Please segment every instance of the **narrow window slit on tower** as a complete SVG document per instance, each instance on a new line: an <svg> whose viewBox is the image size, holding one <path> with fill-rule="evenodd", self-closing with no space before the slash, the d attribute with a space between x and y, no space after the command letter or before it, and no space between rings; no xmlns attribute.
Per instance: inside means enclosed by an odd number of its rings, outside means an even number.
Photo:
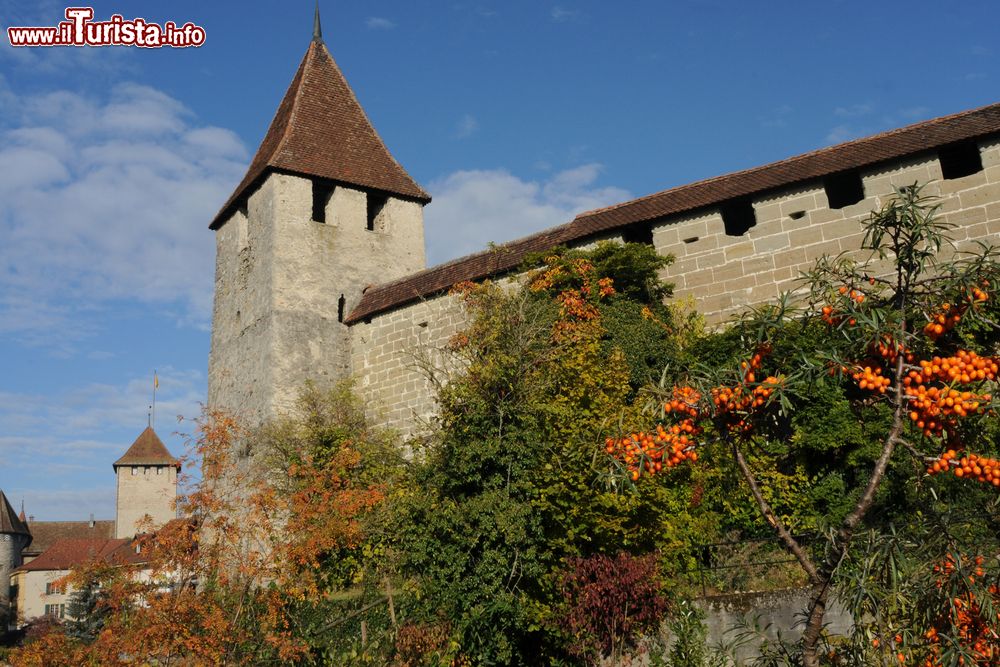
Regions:
<svg viewBox="0 0 1000 667"><path fill-rule="evenodd" d="M344 320L344 315L346 300L344 294L341 294L338 300L338 322L342 323Z"/></svg>
<svg viewBox="0 0 1000 667"><path fill-rule="evenodd" d="M653 245L653 235L652 228L648 225L638 225L629 227L625 229L622 235L623 241L627 243L638 243L648 245Z"/></svg>
<svg viewBox="0 0 1000 667"><path fill-rule="evenodd" d="M694 236L683 239L683 243L688 244L694 243L698 241L700 237L697 236Z"/></svg>
<svg viewBox="0 0 1000 667"><path fill-rule="evenodd" d="M789 216L791 219L796 220L802 219L805 216L806 212L802 210L790 212Z"/></svg>
<svg viewBox="0 0 1000 667"><path fill-rule="evenodd" d="M386 203L388 198L387 196L374 193L368 193L367 198L367 231L374 231L376 220Z"/></svg>
<svg viewBox="0 0 1000 667"><path fill-rule="evenodd" d="M755 212L752 203L750 199L736 199L722 204L721 211L726 235L731 236L741 236L756 225Z"/></svg>
<svg viewBox="0 0 1000 667"><path fill-rule="evenodd" d="M956 179L983 171L981 155L977 144L973 141L967 141L939 148L938 156L944 180Z"/></svg>
<svg viewBox="0 0 1000 667"><path fill-rule="evenodd" d="M312 220L319 223L326 223L326 207L334 189L333 185L316 180L312 181Z"/></svg>
<svg viewBox="0 0 1000 667"><path fill-rule="evenodd" d="M840 209L864 200L864 186L859 171L849 171L825 177L823 184L830 209Z"/></svg>

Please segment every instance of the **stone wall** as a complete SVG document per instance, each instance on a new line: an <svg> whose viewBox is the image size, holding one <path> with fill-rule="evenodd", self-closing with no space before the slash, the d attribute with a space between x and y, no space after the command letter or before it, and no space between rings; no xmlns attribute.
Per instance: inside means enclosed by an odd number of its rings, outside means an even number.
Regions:
<svg viewBox="0 0 1000 667"><path fill-rule="evenodd" d="M979 144L984 170L952 181L943 179L936 153L861 172L865 199L840 209L830 209L822 183L811 184L752 199L757 224L740 236L727 236L720 210L708 210L689 216L659 221L653 227L654 245L661 254L673 254L677 261L664 272L664 278L676 284L676 295L693 297L699 310L712 322L721 322L749 306L773 300L783 291L795 290L800 273L810 268L818 257L852 251L856 258L863 237L860 223L892 193L893 186L927 182L926 194L941 196L943 220L957 226L950 232L960 249L970 249L973 239L1000 241L1000 141Z"/></svg>
<svg viewBox="0 0 1000 667"><path fill-rule="evenodd" d="M927 183L926 194L940 196L942 220L955 226L950 232L959 250L973 248L975 239L1000 244L1000 139L979 143L984 170L955 180L944 180L936 153L862 171L863 200L836 210L829 207L823 183L806 184L752 199L756 224L740 236L727 236L720 210L714 209L652 222L653 244L661 254L673 254L677 260L662 275L675 284L677 297L693 297L698 308L713 323L720 323L750 306L774 300L781 292L796 289L800 273L810 268L819 257L847 252L860 256L863 220L893 193L893 186ZM445 294L374 316L369 322L351 326L352 370L371 406L373 418L413 435L434 411L433 386L417 366L415 351L424 356L445 344L463 325L463 312L454 298ZM594 239L585 239L581 247L593 246ZM621 238L608 233L602 239Z"/></svg>
<svg viewBox="0 0 1000 667"><path fill-rule="evenodd" d="M444 349L451 337L465 327L466 320L461 300L453 295L443 295L392 311L352 326L352 367L362 393L371 409L371 416L379 423L399 430L405 435L416 435L422 431L436 412L434 377L440 380L450 371L449 358Z"/></svg>
<svg viewBox="0 0 1000 667"><path fill-rule="evenodd" d="M250 423L260 423L290 409L307 378L325 385L350 373L350 333L342 319L357 303L366 285L389 281L425 268L422 204L390 196L374 220L373 229L367 229L367 192L346 186L332 186L325 207L325 223L313 220L313 180L274 172L248 198L246 213L237 210L217 232L216 282L209 373L208 405L235 413Z"/></svg>

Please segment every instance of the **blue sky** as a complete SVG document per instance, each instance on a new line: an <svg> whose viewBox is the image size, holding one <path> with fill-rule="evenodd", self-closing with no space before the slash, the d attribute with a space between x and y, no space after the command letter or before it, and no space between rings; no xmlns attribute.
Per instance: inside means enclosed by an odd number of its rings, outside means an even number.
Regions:
<svg viewBox="0 0 1000 667"><path fill-rule="evenodd" d="M569 220L574 213L938 116L1000 101L1000 6L994 1L827 2L719 0L603 2L544 1L361 2L322 1L324 39L386 143L412 176L435 196L426 210L428 257L432 264ZM118 13L159 23L191 21L206 28L206 45L187 50L116 48L13 49L0 37L0 488L39 519L112 518L114 503L113 463L146 425L154 367L160 374L156 428L175 454L184 448L176 415L195 417L205 396L214 246L207 224L241 176L309 42L313 2L94 2L97 20ZM0 26L55 25L63 17L64 4L0 0Z"/></svg>

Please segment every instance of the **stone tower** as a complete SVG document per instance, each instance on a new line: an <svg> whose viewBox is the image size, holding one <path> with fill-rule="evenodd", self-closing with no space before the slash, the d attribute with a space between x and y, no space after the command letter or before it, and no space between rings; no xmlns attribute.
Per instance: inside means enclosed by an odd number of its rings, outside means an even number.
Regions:
<svg viewBox="0 0 1000 667"><path fill-rule="evenodd" d="M7 630L8 625L16 619L11 618L9 613L11 606L10 576L12 571L20 565L22 560L21 556L23 549L31 543L32 537L23 517L16 515L4 493L0 490L0 634Z"/></svg>
<svg viewBox="0 0 1000 667"><path fill-rule="evenodd" d="M153 527L161 526L176 516L177 477L179 462L169 452L151 427L147 427L122 457L113 464L117 479L115 538L131 538L137 533L136 524L147 515L152 519Z"/></svg>
<svg viewBox="0 0 1000 667"><path fill-rule="evenodd" d="M350 374L350 332L344 321L367 287L408 275L425 268L423 207L431 199L392 156L373 127L323 41L317 12L313 38L242 181L209 225L216 234L216 265L213 320L208 385L208 407L226 410L252 425L267 420L292 405L306 378L323 385Z"/></svg>

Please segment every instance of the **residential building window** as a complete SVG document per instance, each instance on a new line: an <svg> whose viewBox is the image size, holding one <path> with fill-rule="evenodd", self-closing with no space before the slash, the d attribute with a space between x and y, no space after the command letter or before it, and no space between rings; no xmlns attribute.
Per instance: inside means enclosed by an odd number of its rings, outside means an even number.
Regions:
<svg viewBox="0 0 1000 667"><path fill-rule="evenodd" d="M45 607L45 615L60 619L65 617L65 604L46 604Z"/></svg>
<svg viewBox="0 0 1000 667"><path fill-rule="evenodd" d="M64 588L59 586L54 582L46 582L46 589L45 593L48 595L56 594L60 594L64 593Z"/></svg>

